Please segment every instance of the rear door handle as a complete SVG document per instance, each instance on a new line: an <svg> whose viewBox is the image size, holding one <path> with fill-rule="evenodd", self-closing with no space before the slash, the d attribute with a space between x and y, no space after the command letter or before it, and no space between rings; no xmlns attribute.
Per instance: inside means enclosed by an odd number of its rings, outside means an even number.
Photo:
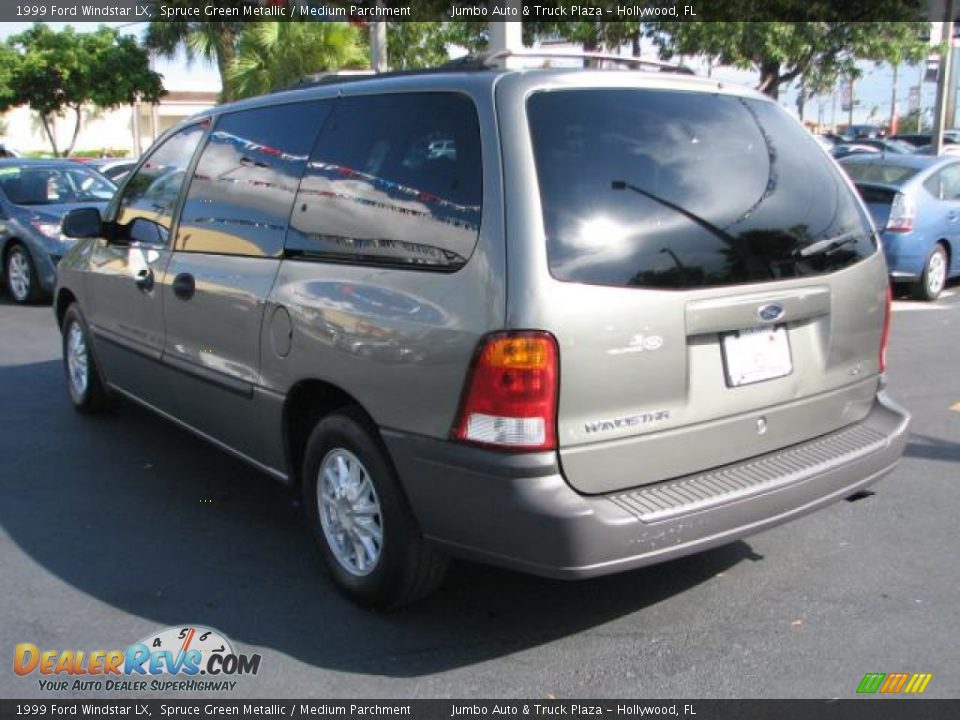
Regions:
<svg viewBox="0 0 960 720"><path fill-rule="evenodd" d="M172 287L174 294L179 298L183 300L187 300L191 299L195 291L195 280L193 275L188 273L180 273L173 279Z"/></svg>
<svg viewBox="0 0 960 720"><path fill-rule="evenodd" d="M155 280L154 271L150 268L144 268L139 271L135 277L135 283L137 287L144 291L149 291L153 289Z"/></svg>

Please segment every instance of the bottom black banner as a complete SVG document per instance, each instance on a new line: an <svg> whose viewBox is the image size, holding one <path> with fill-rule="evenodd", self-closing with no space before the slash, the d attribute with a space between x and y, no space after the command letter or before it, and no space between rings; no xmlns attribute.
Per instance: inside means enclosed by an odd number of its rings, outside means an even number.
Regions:
<svg viewBox="0 0 960 720"><path fill-rule="evenodd" d="M264 700L242 701L168 700L0 700L0 718L113 717L147 718L196 717L276 717L303 718L336 716L346 718L395 717L427 720L486 717L507 718L606 717L629 718L687 718L691 720L856 720L897 720L901 719L944 720L960 717L960 700L891 699L817 701L813 700L530 700L493 701L487 700L346 701L340 700Z"/></svg>

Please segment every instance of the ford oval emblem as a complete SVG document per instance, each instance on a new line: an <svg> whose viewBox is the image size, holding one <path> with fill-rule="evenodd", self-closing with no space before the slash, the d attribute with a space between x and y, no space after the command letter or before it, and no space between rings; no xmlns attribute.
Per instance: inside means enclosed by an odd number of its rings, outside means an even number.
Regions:
<svg viewBox="0 0 960 720"><path fill-rule="evenodd" d="M757 311L758 317L765 322L773 322L780 319L784 314L784 309L782 305L778 303L769 303L759 307Z"/></svg>

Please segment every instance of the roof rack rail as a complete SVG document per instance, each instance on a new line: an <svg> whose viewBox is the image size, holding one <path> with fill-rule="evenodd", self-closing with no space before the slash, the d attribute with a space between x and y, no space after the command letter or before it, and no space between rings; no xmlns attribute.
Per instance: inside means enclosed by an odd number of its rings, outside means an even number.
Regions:
<svg viewBox="0 0 960 720"><path fill-rule="evenodd" d="M313 73L302 77L297 81L289 85L273 90L268 94L271 94L321 85L340 83L372 78L377 76L375 71L364 69L345 70Z"/></svg>
<svg viewBox="0 0 960 720"><path fill-rule="evenodd" d="M378 74L370 70L345 70L330 72L320 72L305 76L293 84L274 90L270 94L318 86L338 84L384 78L439 74L455 71L481 71L506 69L508 58L531 58L592 60L602 63L622 64L642 69L646 67L657 71L694 75L690 68L665 62L604 53L526 49L522 50L503 50L469 55L449 61L435 67L393 71Z"/></svg>
<svg viewBox="0 0 960 720"><path fill-rule="evenodd" d="M595 61L602 67L603 63L621 64L641 69L645 67L658 71L694 75L694 71L687 67L662 61L590 51L584 52L557 50L525 49L521 50L501 50L471 55L449 61L440 66L440 68L466 70L480 70L503 69L510 58L529 58L590 60Z"/></svg>

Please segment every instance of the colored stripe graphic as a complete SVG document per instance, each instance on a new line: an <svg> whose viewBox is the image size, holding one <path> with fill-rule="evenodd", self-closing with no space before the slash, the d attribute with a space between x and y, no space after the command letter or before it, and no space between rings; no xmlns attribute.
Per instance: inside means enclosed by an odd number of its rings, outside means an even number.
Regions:
<svg viewBox="0 0 960 720"><path fill-rule="evenodd" d="M932 674L928 673L914 673L904 690L904 693L919 694L923 693L932 678Z"/></svg>
<svg viewBox="0 0 960 720"><path fill-rule="evenodd" d="M886 675L883 673L866 673L856 691L858 693L868 694L877 692Z"/></svg>
<svg viewBox="0 0 960 720"><path fill-rule="evenodd" d="M887 677L880 689L880 694L888 694L899 693L909 677L907 673L890 673Z"/></svg>
<svg viewBox="0 0 960 720"><path fill-rule="evenodd" d="M908 673L900 672L891 674L879 673L866 673L855 691L860 694L872 694L878 692L882 694L922 694L932 679L932 673Z"/></svg>

